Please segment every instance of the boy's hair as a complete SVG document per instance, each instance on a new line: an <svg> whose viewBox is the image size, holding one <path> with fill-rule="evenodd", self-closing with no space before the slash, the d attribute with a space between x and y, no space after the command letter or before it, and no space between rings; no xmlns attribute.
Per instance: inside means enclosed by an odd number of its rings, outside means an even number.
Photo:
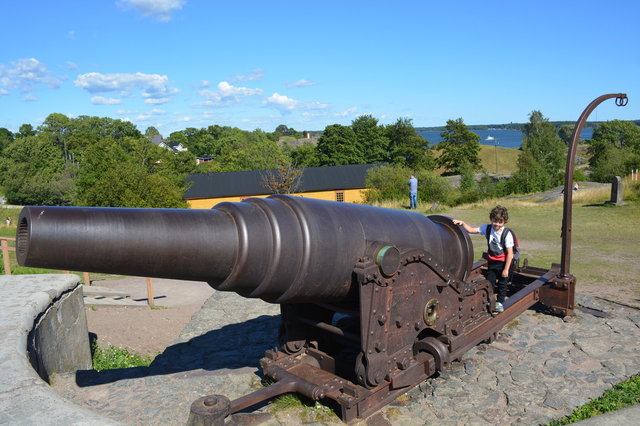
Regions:
<svg viewBox="0 0 640 426"><path fill-rule="evenodd" d="M507 209L508 208L498 205L492 209L489 216L491 221L496 220L502 219L505 223L507 223L509 218Z"/></svg>

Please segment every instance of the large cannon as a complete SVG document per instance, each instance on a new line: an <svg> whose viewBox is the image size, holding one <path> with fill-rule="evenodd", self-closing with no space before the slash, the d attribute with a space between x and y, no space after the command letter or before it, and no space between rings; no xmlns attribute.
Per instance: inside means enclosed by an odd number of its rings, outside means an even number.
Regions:
<svg viewBox="0 0 640 426"><path fill-rule="evenodd" d="M513 291L500 314L491 316L495 302L493 289L482 273L485 261L472 262L473 250L469 237L448 218L363 206L284 196L246 200L240 203L222 203L207 211L184 210L26 207L20 215L17 234L17 258L21 265L206 281L217 289L281 304L280 347L268 350L260 361L266 376L276 381L273 385L232 401L221 395L203 396L191 405L193 424L222 424L226 416L283 393L296 391L312 399L337 404L344 422L364 418L430 376L442 370L480 342L491 342L503 326L538 301L547 306L552 313L564 316L573 313L576 280L570 273L573 165L580 132L590 113L602 102L615 97L618 106L627 105L626 93L603 95L589 104L576 123L567 155L562 230L562 262L547 269L519 265L512 278Z"/></svg>
<svg viewBox="0 0 640 426"><path fill-rule="evenodd" d="M282 319L279 348L267 350L261 362L265 375L276 381L273 385L231 402L223 396L207 396L193 403L192 412L221 418L279 394L296 391L314 400L337 403L341 416L346 422L365 417L430 376L442 370L478 343L491 341L506 323L539 300L564 316L572 311L574 278L559 276L557 266L549 270L524 266L515 273L513 282L523 288L505 302L505 311L495 317L491 314L495 301L492 287L482 274L483 261L473 263L473 248L469 236L448 218L360 205L322 201L298 197L278 195L263 199L249 199L239 203L222 203L209 210L140 209L61 207L25 207L20 215L17 234L17 255L20 265L205 281L218 290L233 291L241 295L281 304Z"/></svg>

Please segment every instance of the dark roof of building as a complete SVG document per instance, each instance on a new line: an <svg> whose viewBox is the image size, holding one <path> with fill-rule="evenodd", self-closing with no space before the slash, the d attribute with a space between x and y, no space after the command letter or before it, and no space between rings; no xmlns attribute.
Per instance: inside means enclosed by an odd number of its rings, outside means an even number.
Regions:
<svg viewBox="0 0 640 426"><path fill-rule="evenodd" d="M154 134L150 139L150 141L156 145L159 145L164 142L164 141L163 137L159 134Z"/></svg>
<svg viewBox="0 0 640 426"><path fill-rule="evenodd" d="M187 177L187 182L191 184L184 194L184 198L189 199L226 197L252 195L265 195L273 193L261 185L265 176L270 171L239 171L235 172L205 173L192 174ZM362 164L358 165L349 165L325 167L311 167L302 169L303 173L298 188L295 192L306 192L364 188L367 170L377 164ZM271 173L276 172L272 169Z"/></svg>

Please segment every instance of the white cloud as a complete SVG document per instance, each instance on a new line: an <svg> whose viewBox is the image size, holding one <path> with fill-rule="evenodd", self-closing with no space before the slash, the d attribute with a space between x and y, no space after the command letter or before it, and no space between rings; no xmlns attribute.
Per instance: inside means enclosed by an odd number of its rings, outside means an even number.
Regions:
<svg viewBox="0 0 640 426"><path fill-rule="evenodd" d="M73 71L77 71L78 70L78 66L74 63L70 61L68 61L67 60L66 65L67 70Z"/></svg>
<svg viewBox="0 0 640 426"><path fill-rule="evenodd" d="M136 120L140 121L144 121L149 120L159 115L165 115L166 111L159 109L154 109L142 114L139 114L136 118Z"/></svg>
<svg viewBox="0 0 640 426"><path fill-rule="evenodd" d="M304 79L301 79L297 81L292 83L288 83L287 86L288 87L301 87L312 86L316 84L315 82Z"/></svg>
<svg viewBox="0 0 640 426"><path fill-rule="evenodd" d="M221 81L217 86L217 91L206 89L200 90L198 93L206 99L200 104L205 106L214 105L227 105L239 102L243 98L244 98L256 95L261 95L263 93L262 89L253 89L245 87L236 87L225 81Z"/></svg>
<svg viewBox="0 0 640 426"><path fill-rule="evenodd" d="M263 78L265 74L263 69L256 69L249 71L248 75L242 74L237 74L233 76L232 81L235 82L243 82L254 81L259 80Z"/></svg>
<svg viewBox="0 0 640 426"><path fill-rule="evenodd" d="M147 104L163 104L169 102L170 98L149 98L144 101Z"/></svg>
<svg viewBox="0 0 640 426"><path fill-rule="evenodd" d="M268 106L272 107L282 112L290 112L296 109L300 102L286 96L275 93L266 100L264 104Z"/></svg>
<svg viewBox="0 0 640 426"><path fill-rule="evenodd" d="M178 123L182 123L191 122L192 120L192 118L188 116L182 116L184 117L180 117L173 119L167 121L168 124Z"/></svg>
<svg viewBox="0 0 640 426"><path fill-rule="evenodd" d="M317 102L302 102L277 93L274 93L263 102L263 105L269 107L273 108L281 112L282 115L287 114L295 110L311 110L324 109L328 107L328 104L324 104Z"/></svg>
<svg viewBox="0 0 640 426"><path fill-rule="evenodd" d="M357 112L357 107L351 107L341 112L336 114L339 117L345 117L354 116Z"/></svg>
<svg viewBox="0 0 640 426"><path fill-rule="evenodd" d="M37 96L30 94L26 94L22 99L23 101L28 102L37 101L38 99L38 97Z"/></svg>
<svg viewBox="0 0 640 426"><path fill-rule="evenodd" d="M144 17L151 17L164 22L171 20L173 11L180 10L185 3L185 0L120 0L115 3L123 9L126 10L134 9Z"/></svg>
<svg viewBox="0 0 640 426"><path fill-rule="evenodd" d="M51 88L57 88L61 86L63 82L63 78L55 76L43 63L34 58L22 58L13 62L8 66L0 64L0 86L8 88L18 87L22 92L29 92L33 90L40 84L44 84Z"/></svg>
<svg viewBox="0 0 640 426"><path fill-rule="evenodd" d="M119 109L115 112L119 115L131 114L132 113L131 111Z"/></svg>
<svg viewBox="0 0 640 426"><path fill-rule="evenodd" d="M203 88L210 87L210 82L207 80L202 80L200 84L200 87Z"/></svg>
<svg viewBox="0 0 640 426"><path fill-rule="evenodd" d="M9 92L7 90L0 88L0 95L8 95Z"/></svg>
<svg viewBox="0 0 640 426"><path fill-rule="evenodd" d="M91 98L91 103L95 105L112 105L121 104L122 101L119 99L111 98L107 98L100 96L95 96Z"/></svg>
<svg viewBox="0 0 640 426"><path fill-rule="evenodd" d="M126 73L104 74L93 72L79 75L74 82L75 86L80 87L90 93L119 92L120 96L128 96L135 91L141 91L146 103L163 103L168 101L167 97L179 93L179 90L169 86L169 78L165 75L137 73Z"/></svg>

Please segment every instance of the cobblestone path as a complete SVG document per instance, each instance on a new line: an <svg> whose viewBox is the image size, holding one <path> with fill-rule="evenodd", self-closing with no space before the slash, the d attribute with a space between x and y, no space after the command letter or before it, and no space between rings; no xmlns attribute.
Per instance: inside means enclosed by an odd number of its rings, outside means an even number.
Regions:
<svg viewBox="0 0 640 426"><path fill-rule="evenodd" d="M602 318L579 311L571 318L563 319L529 310L502 330L493 344L480 345L468 352L460 362L454 362L448 371L423 383L361 423L365 425L473 424L542 424L569 413L576 407L601 394L614 384L640 372L640 311L578 294L578 305L606 312L610 317ZM191 403L200 396L216 393L234 399L259 387L258 362L265 350L276 345L280 306L243 298L233 293L216 292L193 318L176 342L159 355L150 367L96 372L80 372L76 375L57 378L54 387L66 397L103 415L126 424L147 425L181 425L186 423ZM291 425L303 423L340 423L336 417L318 414L313 410L279 411L273 416L267 406L257 410L258 414L233 416L227 421L237 424L256 424Z"/></svg>

